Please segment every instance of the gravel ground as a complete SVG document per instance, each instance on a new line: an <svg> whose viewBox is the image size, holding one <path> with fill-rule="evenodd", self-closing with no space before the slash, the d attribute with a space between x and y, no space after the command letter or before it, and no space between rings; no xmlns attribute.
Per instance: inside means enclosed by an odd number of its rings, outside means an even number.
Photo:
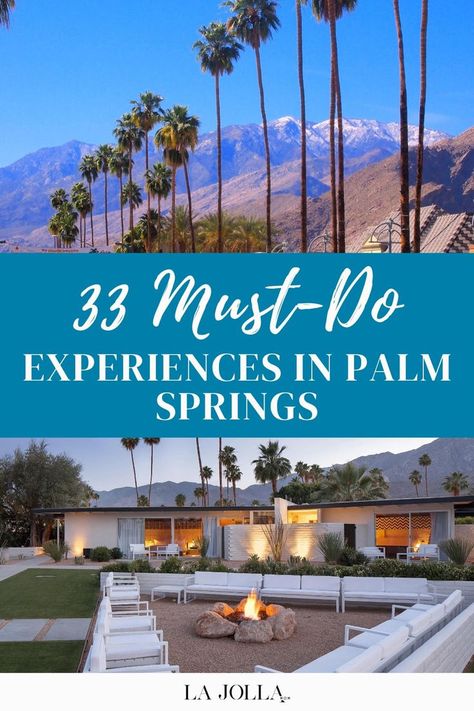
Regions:
<svg viewBox="0 0 474 711"><path fill-rule="evenodd" d="M170 598L151 603L157 618L157 627L164 630L164 637L169 643L170 663L180 665L180 672L237 673L253 672L256 664L272 667L284 672L290 672L343 644L344 626L348 624L371 627L389 618L391 612L387 609L362 609L353 608L344 614L336 614L335 609L321 606L313 607L293 606L297 619L297 630L293 637L285 641L272 641L266 644L251 643L247 644L235 642L232 638L227 638L210 640L198 637L194 631L194 622L201 612L212 608L213 601L196 600L186 605L178 605Z"/></svg>

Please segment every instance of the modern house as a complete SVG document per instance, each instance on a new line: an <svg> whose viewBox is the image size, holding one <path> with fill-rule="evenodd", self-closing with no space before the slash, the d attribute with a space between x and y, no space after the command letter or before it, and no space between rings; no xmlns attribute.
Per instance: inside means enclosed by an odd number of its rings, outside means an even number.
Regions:
<svg viewBox="0 0 474 711"><path fill-rule="evenodd" d="M197 555L199 539L204 536L209 540L209 556L241 561L253 554L265 557L270 553L263 526L277 521L287 525L287 554L303 556L317 561L320 556L316 543L317 536L326 531L342 532L349 545L358 548L371 545L385 546L387 557L394 557L409 546L417 546L423 543L436 543L454 536L455 516L471 509L474 503L474 495L453 497L427 497L297 505L277 497L273 506L242 507L150 507L37 509L38 515L61 520L64 525L64 540L68 542L74 555L81 555L98 546L117 547L128 557L131 543L143 543L151 548L178 542L183 555Z"/></svg>

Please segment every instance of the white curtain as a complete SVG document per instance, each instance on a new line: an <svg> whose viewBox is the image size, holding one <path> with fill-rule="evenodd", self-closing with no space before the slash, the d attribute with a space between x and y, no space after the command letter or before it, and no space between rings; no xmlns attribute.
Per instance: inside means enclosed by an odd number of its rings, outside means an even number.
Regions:
<svg viewBox="0 0 474 711"><path fill-rule="evenodd" d="M219 557L218 534L217 518L204 518L204 536L209 540L208 557Z"/></svg>
<svg viewBox="0 0 474 711"><path fill-rule="evenodd" d="M430 543L437 544L449 538L449 529L448 512L437 512L431 514L431 536ZM447 560L446 556L442 551L440 555L441 560Z"/></svg>
<svg viewBox="0 0 474 711"><path fill-rule="evenodd" d="M144 544L145 526L144 519L132 518L124 518L122 519L118 519L118 546L125 557L130 557L130 544L140 543Z"/></svg>

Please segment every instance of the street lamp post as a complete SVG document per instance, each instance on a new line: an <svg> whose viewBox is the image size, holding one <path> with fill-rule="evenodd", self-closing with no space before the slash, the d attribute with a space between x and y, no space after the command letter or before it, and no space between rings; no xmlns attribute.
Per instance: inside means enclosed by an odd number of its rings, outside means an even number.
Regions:
<svg viewBox="0 0 474 711"><path fill-rule="evenodd" d="M367 244L372 244L387 245L387 252L392 253L393 244L400 244L401 242L401 225L392 218L390 218L378 225L374 230ZM387 241L382 240L383 235L387 235ZM394 239L397 235L400 239Z"/></svg>
<svg viewBox="0 0 474 711"><path fill-rule="evenodd" d="M327 229L324 233L313 238L310 242L308 246L308 252L312 252L312 247L318 243L318 242L322 241L324 249L324 253L328 253L328 246L331 242L331 236Z"/></svg>

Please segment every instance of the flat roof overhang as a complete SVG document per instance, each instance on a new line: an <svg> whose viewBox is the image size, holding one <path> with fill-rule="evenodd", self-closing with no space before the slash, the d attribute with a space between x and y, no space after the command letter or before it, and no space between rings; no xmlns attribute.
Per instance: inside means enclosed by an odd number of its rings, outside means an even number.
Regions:
<svg viewBox="0 0 474 711"><path fill-rule="evenodd" d="M474 503L474 495L463 496L421 497L392 499L384 499L357 501L335 502L323 502L308 504L294 505L290 505L289 509L302 511L307 510L335 508L348 508L371 507L398 505L427 505L445 503L449 503L461 505L470 504Z"/></svg>
<svg viewBox="0 0 474 711"><path fill-rule="evenodd" d="M256 511L274 511L274 507L269 505L263 506L244 506L230 507L216 506L204 507L200 506L190 507L168 507L164 506L154 507L76 507L54 508L39 508L33 509L33 512L39 515L62 516L67 513L131 513L135 512L144 513L188 513L207 512L212 511L217 512L234 513Z"/></svg>

